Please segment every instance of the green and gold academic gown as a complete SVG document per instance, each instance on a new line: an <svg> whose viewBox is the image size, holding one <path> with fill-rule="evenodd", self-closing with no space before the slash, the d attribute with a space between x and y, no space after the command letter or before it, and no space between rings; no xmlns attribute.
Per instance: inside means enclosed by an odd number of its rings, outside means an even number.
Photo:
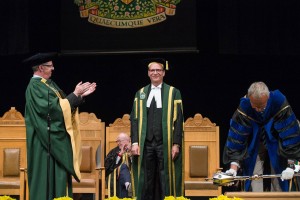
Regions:
<svg viewBox="0 0 300 200"><path fill-rule="evenodd" d="M51 200L58 197L68 196L72 197L72 176L78 181L80 181L80 173L79 169L81 161L81 140L78 128L78 112L75 107L80 103L80 99L72 93L65 98L65 95L53 81L44 79L39 77L33 77L30 81L27 87L26 92L25 121L26 125L28 172L28 180L30 200ZM50 158L49 171L47 170L48 166L48 136L50 132ZM48 112L51 119L50 123L50 130L48 133L48 119L47 121ZM49 198L47 196L47 182L49 181ZM49 172L49 180L46 179Z"/></svg>
<svg viewBox="0 0 300 200"><path fill-rule="evenodd" d="M164 168L166 180L165 187L165 196L183 196L184 192L183 177L184 168L183 163L183 156L182 152L184 152L183 139L183 111L181 95L179 90L167 84L163 83L162 86L162 127L163 137L164 159ZM141 200L143 186L144 184L144 174L143 161L144 147L147 129L147 98L151 89L151 85L150 84L140 89L137 93L136 92L131 115L131 135L132 143L138 143L140 147L140 156L133 156L133 166L132 164L134 183L132 184L133 190L133 196L137 196L137 200ZM173 161L171 151L174 143L178 144L182 147L177 158Z"/></svg>

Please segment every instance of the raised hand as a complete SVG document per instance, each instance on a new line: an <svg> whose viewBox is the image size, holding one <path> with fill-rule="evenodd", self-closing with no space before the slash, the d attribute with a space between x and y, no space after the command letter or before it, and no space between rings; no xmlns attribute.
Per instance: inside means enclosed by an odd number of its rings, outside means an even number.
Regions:
<svg viewBox="0 0 300 200"><path fill-rule="evenodd" d="M87 96L94 92L96 90L96 86L97 86L95 82L94 82L92 83L91 83L86 91L81 95L82 97Z"/></svg>
<svg viewBox="0 0 300 200"><path fill-rule="evenodd" d="M92 83L88 82L82 83L82 81L78 83L75 88L74 93L76 96L80 96L83 97L88 95L94 92L96 88L96 83Z"/></svg>

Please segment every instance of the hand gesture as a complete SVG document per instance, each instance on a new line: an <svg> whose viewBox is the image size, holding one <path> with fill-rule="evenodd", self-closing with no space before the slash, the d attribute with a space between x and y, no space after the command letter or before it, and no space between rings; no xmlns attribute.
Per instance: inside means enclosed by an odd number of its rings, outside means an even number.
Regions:
<svg viewBox="0 0 300 200"><path fill-rule="evenodd" d="M96 83L92 83L88 82L82 83L82 81L77 84L73 93L77 96L79 96L83 97L88 95L95 91L96 87Z"/></svg>
<svg viewBox="0 0 300 200"><path fill-rule="evenodd" d="M174 160L178 155L180 150L179 149L179 145L175 144L172 146L172 160Z"/></svg>
<svg viewBox="0 0 300 200"><path fill-rule="evenodd" d="M293 178L294 174L294 170L291 168L287 167L286 169L282 171L281 178L282 181L287 180L289 180Z"/></svg>
<svg viewBox="0 0 300 200"><path fill-rule="evenodd" d="M237 175L237 171L235 169L231 168L225 172L228 176L229 175L236 176Z"/></svg>
<svg viewBox="0 0 300 200"><path fill-rule="evenodd" d="M84 97L89 95L95 91L96 90L96 86L97 86L95 82L94 82L90 84L88 90L87 90L80 96Z"/></svg>
<svg viewBox="0 0 300 200"><path fill-rule="evenodd" d="M131 146L131 155L140 155L140 152L139 145L135 145Z"/></svg>

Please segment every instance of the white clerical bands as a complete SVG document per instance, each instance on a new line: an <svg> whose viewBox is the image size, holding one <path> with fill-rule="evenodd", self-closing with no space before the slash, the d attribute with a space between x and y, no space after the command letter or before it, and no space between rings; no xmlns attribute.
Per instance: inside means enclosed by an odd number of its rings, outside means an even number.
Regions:
<svg viewBox="0 0 300 200"><path fill-rule="evenodd" d="M162 108L161 93L161 86L155 87L153 86L150 92L149 96L147 100L147 106L149 109L152 99L155 98L157 108Z"/></svg>

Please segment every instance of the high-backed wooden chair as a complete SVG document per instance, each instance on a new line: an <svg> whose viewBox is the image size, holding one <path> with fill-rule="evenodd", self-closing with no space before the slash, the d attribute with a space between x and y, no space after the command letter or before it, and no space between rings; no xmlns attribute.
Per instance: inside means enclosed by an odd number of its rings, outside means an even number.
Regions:
<svg viewBox="0 0 300 200"><path fill-rule="evenodd" d="M26 151L26 134L25 123L24 118L21 113L16 110L15 107L11 107L11 109L4 114L0 119L0 195L18 195L20 200L23 200L25 197L25 173L24 171L27 166Z"/></svg>
<svg viewBox="0 0 300 200"><path fill-rule="evenodd" d="M130 135L130 115L128 114L124 114L122 118L117 118L113 123L108 125L110 126L106 127L106 149L105 155L107 155L111 149L115 148L117 146L116 139L121 132L125 133L129 135Z"/></svg>
<svg viewBox="0 0 300 200"><path fill-rule="evenodd" d="M205 178L212 178L214 174L220 169L219 166L220 159L219 148L219 128L216 124L211 122L208 118L203 118L201 114L197 113L192 119L192 117L187 119L184 125L184 153L185 159L184 164L185 168L184 178L185 196L217 196L221 194L221 187L214 185L212 181L206 181Z"/></svg>
<svg viewBox="0 0 300 200"><path fill-rule="evenodd" d="M117 146L116 139L120 133L125 133L129 135L130 137L130 115L128 114L124 114L122 118L117 118L111 125L110 123L108 127L106 127L106 150L105 154L106 156L109 152L111 150ZM107 187L105 189L105 196L108 197L109 197L109 193Z"/></svg>
<svg viewBox="0 0 300 200"><path fill-rule="evenodd" d="M99 170L101 166L104 162L104 149L103 140L105 133L105 123L98 119L94 113L81 112L79 115L80 122L79 126L81 134L82 146L82 160L80 169L81 173L81 182L79 183L73 179L73 193L93 193L95 196L95 200L99 200L99 196L101 195L101 199L104 200L104 192L99 193L100 186L99 182L101 181L101 183L105 181L100 174ZM100 185L104 188L104 183ZM101 191L105 190L103 188Z"/></svg>

